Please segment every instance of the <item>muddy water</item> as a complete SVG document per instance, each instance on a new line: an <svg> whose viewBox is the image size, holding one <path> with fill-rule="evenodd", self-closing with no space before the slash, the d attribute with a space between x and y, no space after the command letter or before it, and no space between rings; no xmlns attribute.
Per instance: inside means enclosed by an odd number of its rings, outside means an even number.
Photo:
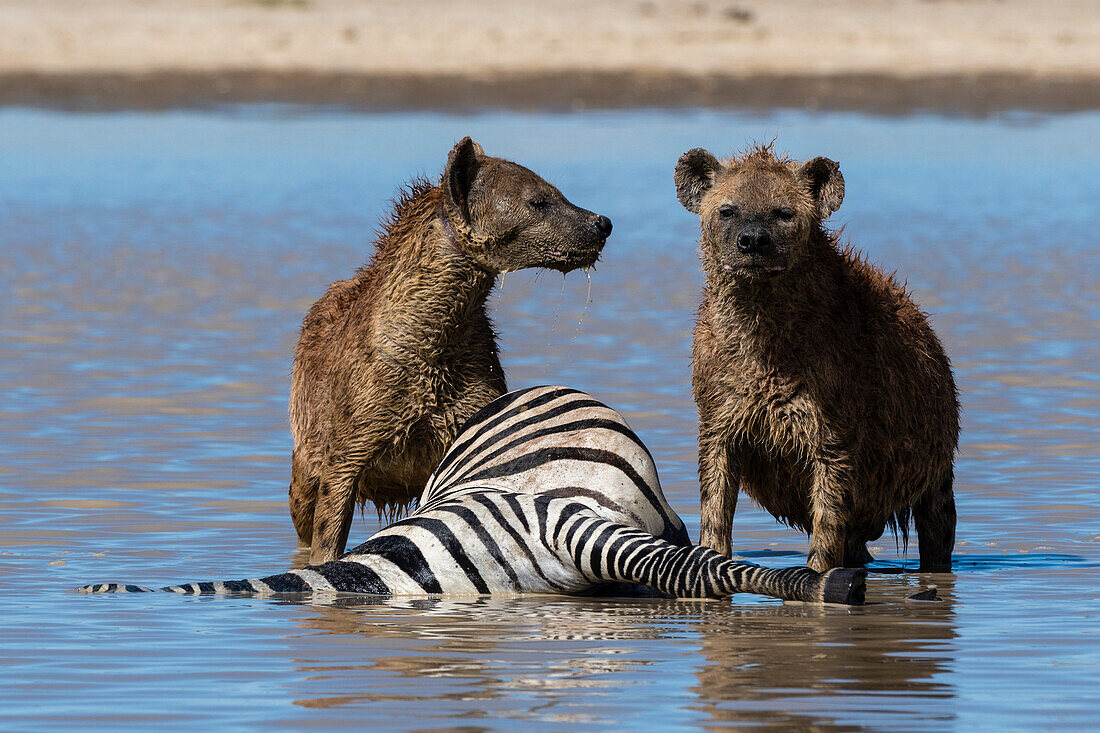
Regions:
<svg viewBox="0 0 1100 733"><path fill-rule="evenodd" d="M0 584L2 729L238 729L254 727L506 728L687 729L731 722L834 729L1085 728L1100 719L1100 571L1100 364L1097 217L1100 194L1100 115L1014 116L993 120L647 111L559 116L360 115L232 108L214 113L80 115L0 110ZM701 282L694 250L696 223L675 201L670 174L678 154L699 144L720 152L772 136L799 158L824 153L841 161L849 197L834 219L871 259L900 272L928 310L953 359L966 408L956 487L960 518L954 575L922 576L889 536L878 542L866 609L824 609L740 596L730 602L598 601L561 598L345 601L327 607L248 599L74 595L76 584L109 579L153 583L271 574L299 561L285 504L289 448L286 407L291 349L303 313L330 281L347 276L367 257L377 217L398 183L416 173L436 175L452 141L469 132L490 151L522 161L557 183L573 201L612 217L616 229L589 288L584 276L511 274L494 303L511 385L561 382L585 389L622 410L656 455L669 498L698 536L694 409L689 392L690 325ZM779 566L804 562L806 540L742 500L735 525L735 547L758 562ZM942 604L905 604L903 595L928 582L940 586ZM378 526L368 513L353 526L353 543Z"/></svg>

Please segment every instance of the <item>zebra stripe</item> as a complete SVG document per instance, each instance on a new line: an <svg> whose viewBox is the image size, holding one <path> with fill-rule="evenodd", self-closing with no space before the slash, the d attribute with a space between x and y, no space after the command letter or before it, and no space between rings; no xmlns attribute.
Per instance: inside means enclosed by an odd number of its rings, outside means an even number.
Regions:
<svg viewBox="0 0 1100 733"><path fill-rule="evenodd" d="M345 592L384 595L583 593L616 583L646 586L673 597L717 598L748 591L799 601L862 603L863 570L834 570L824 575L805 568L775 570L733 561L706 548L691 546L683 523L663 497L652 456L619 414L582 392L564 387L542 387L507 394L477 413L466 425L429 480L415 513L385 528L336 561L257 579L181 585L160 589L184 594L241 593L259 595ZM87 593L149 591L140 585L100 584L78 589Z"/></svg>
<svg viewBox="0 0 1100 733"><path fill-rule="evenodd" d="M433 483L446 481L455 463L475 447L482 449L482 445L475 445L483 438L492 439L495 435L501 440L530 424L530 421L521 421L518 425L504 426L504 422L530 410L545 408L548 403L569 396L586 396L571 388L561 387L551 389L532 397L526 391L517 391L509 393L491 403L471 417L463 427L451 448L444 457L427 486L431 487ZM553 418L553 410L543 409L542 414ZM425 498L431 491L426 489ZM526 397L531 399L520 400Z"/></svg>
<svg viewBox="0 0 1100 733"><path fill-rule="evenodd" d="M306 569L294 570L290 573L299 576L313 591L326 591L335 592L337 589L324 575L316 570L307 567Z"/></svg>

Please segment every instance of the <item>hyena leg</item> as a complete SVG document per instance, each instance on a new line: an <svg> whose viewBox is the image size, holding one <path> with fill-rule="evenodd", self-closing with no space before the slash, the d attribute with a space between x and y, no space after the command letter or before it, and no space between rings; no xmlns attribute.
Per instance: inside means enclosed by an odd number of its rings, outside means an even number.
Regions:
<svg viewBox="0 0 1100 733"><path fill-rule="evenodd" d="M819 572L844 566L847 559L850 504L848 493L850 487L849 473L840 460L815 460L811 492L812 532L807 566Z"/></svg>
<svg viewBox="0 0 1100 733"><path fill-rule="evenodd" d="M951 572L951 556L955 540L956 520L956 512L953 491L953 478L950 474L939 486L928 490L916 503L913 508L913 515L919 542L920 572Z"/></svg>
<svg viewBox="0 0 1100 733"><path fill-rule="evenodd" d="M289 505L291 517L298 536L300 546L311 547L314 527L314 511L320 480L309 468L300 451L296 448L292 455L292 470L289 491Z"/></svg>
<svg viewBox="0 0 1100 733"><path fill-rule="evenodd" d="M353 518L358 488L358 477L362 470L361 464L346 460L327 466L322 475L314 510L314 521L311 548L310 565L316 565L337 559L344 551Z"/></svg>
<svg viewBox="0 0 1100 733"><path fill-rule="evenodd" d="M864 541L858 537L849 536L846 542L843 562L841 566L848 567L857 567L865 565L874 561L874 558L868 550Z"/></svg>
<svg viewBox="0 0 1100 733"><path fill-rule="evenodd" d="M726 556L732 555L731 540L732 526L737 502L738 486L732 471L729 446L721 440L704 438L700 441L699 464L701 515L701 531L700 544Z"/></svg>

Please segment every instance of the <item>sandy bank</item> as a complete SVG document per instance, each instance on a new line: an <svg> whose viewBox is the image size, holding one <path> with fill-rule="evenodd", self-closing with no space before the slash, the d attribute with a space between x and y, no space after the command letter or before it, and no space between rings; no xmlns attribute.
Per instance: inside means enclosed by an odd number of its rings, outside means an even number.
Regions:
<svg viewBox="0 0 1100 733"><path fill-rule="evenodd" d="M473 5L432 0L417 2L354 2L350 0L194 0L186 5L168 0L55 0L34 3L0 0L0 103L147 106L246 101L333 103L369 107L533 106L538 107L684 104L863 108L889 111L928 107L978 112L1013 107L1069 109L1100 107L1100 4L1092 0L1037 3L1020 0L840 0L833 2L740 0L659 2L655 0L506 2L490 0Z"/></svg>

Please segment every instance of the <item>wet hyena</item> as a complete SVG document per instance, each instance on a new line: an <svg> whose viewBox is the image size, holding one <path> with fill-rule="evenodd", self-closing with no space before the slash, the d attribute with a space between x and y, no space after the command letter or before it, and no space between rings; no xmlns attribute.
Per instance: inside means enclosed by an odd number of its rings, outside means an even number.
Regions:
<svg viewBox="0 0 1100 733"><path fill-rule="evenodd" d="M822 156L803 163L775 155L768 145L721 162L702 148L684 154L674 169L678 200L701 219L701 254L706 280L693 348L693 389L700 416L701 543L728 555L738 487L782 521L812 534L808 565L816 570L861 564L871 559L864 546L891 526L906 536L910 515L916 523L922 570L949 570L956 522L952 483L959 424L957 394L948 358L924 315L898 282L871 266L822 225L843 200L845 184L837 163Z"/></svg>
<svg viewBox="0 0 1100 733"><path fill-rule="evenodd" d="M556 188L522 165L486 155L478 144L466 137L451 150L441 182L415 181L401 197L378 239L374 258L351 279L334 283L306 316L293 365L290 410L294 441L289 507L301 543L311 546L311 563L334 560L344 549L356 504L371 501L383 511L396 512L417 498L430 474L466 419L507 390L493 329L486 312L486 300L499 273L534 267L566 271L594 264L613 226L608 218L573 205Z"/></svg>

